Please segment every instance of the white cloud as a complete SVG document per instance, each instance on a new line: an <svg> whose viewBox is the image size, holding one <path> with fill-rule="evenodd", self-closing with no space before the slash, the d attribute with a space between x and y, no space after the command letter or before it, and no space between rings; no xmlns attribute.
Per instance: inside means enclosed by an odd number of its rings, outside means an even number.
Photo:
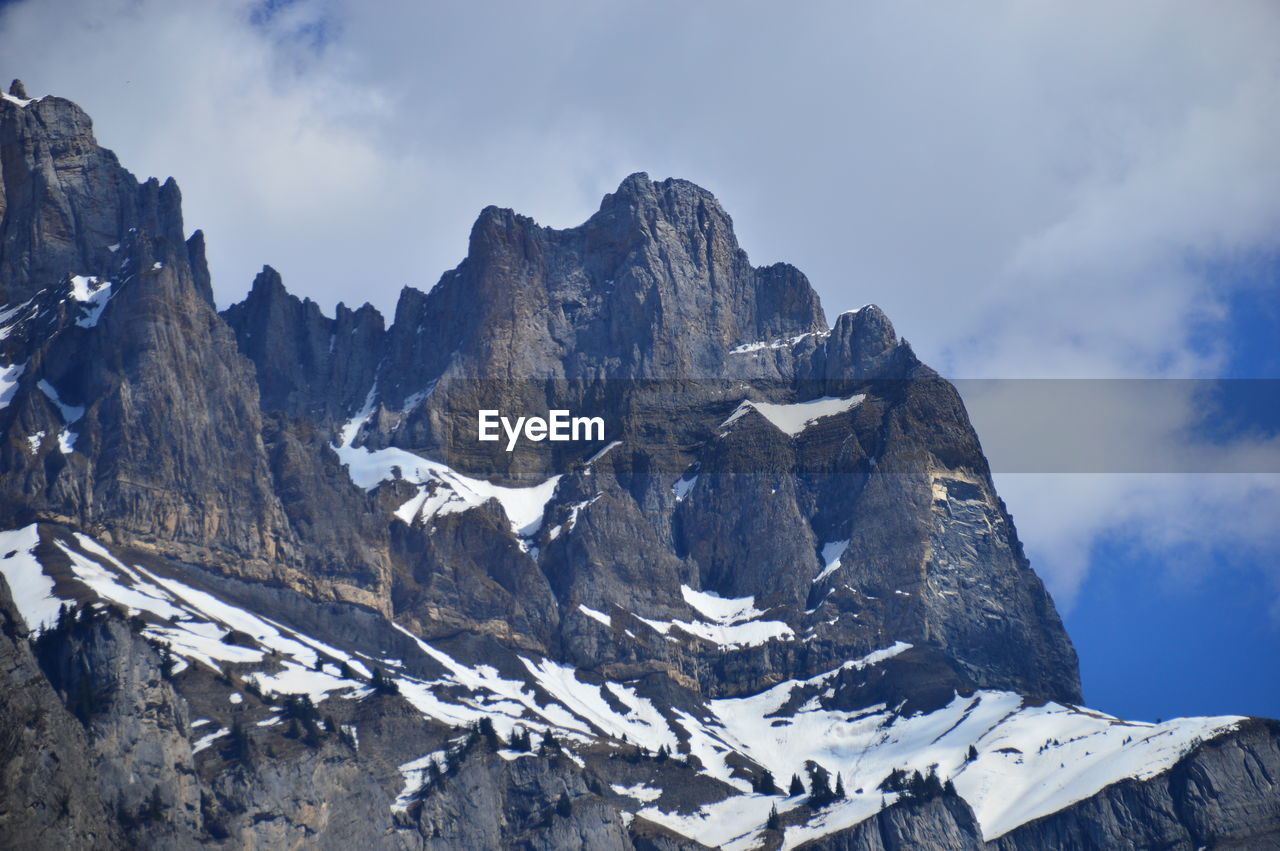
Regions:
<svg viewBox="0 0 1280 851"><path fill-rule="evenodd" d="M880 303L926 359L949 374L971 376L1211 375L1221 369L1233 343L1222 335L1230 290L1247 282L1204 270L1280 246L1280 14L1270 2L1002 2L966 6L917 3L441 3L296 0L263 22L260 5L241 0L200 3L153 0L25 0L0 12L0 53L33 93L56 92L80 102L97 121L99 139L141 174L176 175L185 192L188 226L206 229L220 302L236 299L264 261L281 268L288 286L322 303L369 299L386 311L403 283L426 288L463 256L470 223L484 204L511 206L553 226L575 225L629 170L688 177L719 193L756 263L787 259L807 272L832 312L873 301ZM1152 547L1170 546L1168 500L1241 518L1248 503L1276 507L1275 489L1233 478L1208 488L1202 479L1138 486L1114 478L1026 488L1007 476L1000 482L1032 553L1063 597L1079 586L1093 539L1120 528ZM1125 423L1129 442L1177 451L1162 422ZM1266 528L1215 524L1209 537L1271 546ZM991 447L999 429L983 426Z"/></svg>

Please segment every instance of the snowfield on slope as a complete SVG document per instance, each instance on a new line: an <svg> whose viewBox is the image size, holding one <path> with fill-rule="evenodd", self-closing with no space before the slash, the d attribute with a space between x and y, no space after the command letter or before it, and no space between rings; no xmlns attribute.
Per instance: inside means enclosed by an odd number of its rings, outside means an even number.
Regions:
<svg viewBox="0 0 1280 851"><path fill-rule="evenodd" d="M757 848L770 807L784 813L799 806L803 799L753 793L746 778L736 775L729 759L744 757L771 771L782 787L811 760L841 777L849 795L785 830L784 849L857 824L897 800L896 793L881 793L878 785L896 768L949 778L972 808L987 840L1084 799L1122 778L1146 779L1166 770L1198 743L1230 730L1243 719L1235 717L1177 719L1159 724L1129 722L1082 708L1057 704L1029 705L1017 694L991 690L956 696L945 706L928 714L902 715L881 704L854 711L824 709L817 697L792 710L796 689L827 694L839 671L881 665L911 647L902 641L810 679L785 681L752 696L707 701L696 714L655 703L632 682L589 682L575 669L546 658L519 654L524 670L516 679L484 663L468 664L396 626L444 672L434 680L409 676L398 659L362 657L229 603L217 595L122 561L91 537L29 526L0 533L0 569L28 626L36 631L54 623L60 603L52 576L70 576L98 601L114 603L129 613L147 612L164 623L148 623L143 634L168 645L182 666L263 665L247 675L265 692L309 694L317 704L336 694L362 700L374 663L390 673L406 700L422 715L456 727L488 717L506 739L516 729L553 732L576 761L582 745L632 746L697 756L702 773L740 791L691 812L667 812L655 805L663 790L656 784L623 786L617 793L635 802L636 814L707 845L738 849ZM724 629L761 622L752 598L726 599L685 587L685 600L714 626ZM405 806L432 754L419 754L401 766L406 787L392 807ZM36 552L58 552L70 565L50 572ZM222 642L232 629L251 637L254 647ZM195 748L202 752L227 731L220 729L202 735ZM345 663L358 678L344 678L336 662Z"/></svg>
<svg viewBox="0 0 1280 851"><path fill-rule="evenodd" d="M827 397L791 404L779 404L763 402L743 401L718 428L722 434L735 422L751 410L755 410L779 430L791 437L795 437L819 420L852 410L865 399L865 394L856 394L847 398Z"/></svg>
<svg viewBox="0 0 1280 851"><path fill-rule="evenodd" d="M338 444L331 446L354 483L368 492L382 483L399 479L418 486L418 493L395 510L395 516L405 523L428 522L434 517L467 511L493 499L500 503L517 537L523 539L536 534L540 527L547 504L552 499L561 476L557 475L535 485L523 487L501 486L457 472L441 462L430 460L398 448L371 449L352 445L360 430L372 415L375 391L371 390L364 409L343 426Z"/></svg>

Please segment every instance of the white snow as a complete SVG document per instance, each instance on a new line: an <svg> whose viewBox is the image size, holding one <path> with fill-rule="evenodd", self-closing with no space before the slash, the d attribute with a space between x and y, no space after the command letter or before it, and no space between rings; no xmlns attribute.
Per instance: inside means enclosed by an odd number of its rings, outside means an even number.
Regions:
<svg viewBox="0 0 1280 851"><path fill-rule="evenodd" d="M677 627L685 632L718 645L725 650L729 650L761 645L773 640L788 640L794 638L794 631L786 623L779 621L749 621L728 625L698 621L689 622L680 620L660 621L640 618L656 630L670 638L669 631L673 628Z"/></svg>
<svg viewBox="0 0 1280 851"><path fill-rule="evenodd" d="M432 681L393 673L404 697L424 715L459 727L487 716L506 739L517 726L534 733L552 729L569 749L603 735L655 751L662 747L697 756L705 773L740 791L691 813L665 812L654 806L662 791L643 782L613 790L648 805L637 814L706 844L733 849L755 848L771 806L784 813L802 800L752 794L745 778L733 775L730 759L736 752L769 769L781 786L810 759L842 777L849 796L785 831L783 847L790 848L860 822L897 798L876 788L893 769L927 772L932 768L970 803L987 840L1087 797L1124 777L1147 778L1166 770L1199 741L1221 733L1243 720L1235 717L1180 719L1157 725L1125 722L1097 712L1055 704L1027 707L1016 693L981 691L926 714L903 716L880 704L853 712L821 708L824 699L833 697L839 671L875 666L911 648L902 641L807 680L788 680L753 696L709 701L704 710L660 709L631 683L583 681L576 670L546 659L519 658L525 669L510 679L488 664L467 665L396 626L445 671ZM321 655L357 664L348 654L181 583L124 563L88 536L75 535L75 545L55 538L75 577L102 598L165 621L146 628L146 634L168 642L177 656L215 666L224 661L264 662L263 650L223 644L220 639L233 627L281 654L272 669L246 674L265 690L308 693L317 701L340 689L367 696L363 683L338 678L334 664L313 669ZM28 624L49 624L56 618L59 602L34 553L39 541L35 525L0 533L0 567ZM682 597L699 616L698 622L648 621L662 632L702 630L725 642L739 629L771 629L752 597L729 599L683 586ZM443 759L442 750L401 765L406 785L395 806L406 806L430 758ZM843 541L823 545L824 562L837 561ZM611 627L612 616L580 605L583 613ZM199 751L229 731L220 730L196 741ZM235 692L227 698L235 705L244 699ZM383 670L401 667L382 658ZM972 745L977 759L966 759Z"/></svg>
<svg viewBox="0 0 1280 851"><path fill-rule="evenodd" d="M598 451L585 462L585 466L589 466L595 463L601 459L613 449L622 444L621 440L614 440Z"/></svg>
<svg viewBox="0 0 1280 851"><path fill-rule="evenodd" d="M827 543L823 545L821 557L824 566L820 573L811 581L816 584L841 567L841 557L849 542L848 538L846 540Z"/></svg>
<svg viewBox="0 0 1280 851"><path fill-rule="evenodd" d="M748 793L732 796L721 801L705 805L695 812L688 814L664 812L656 807L641 808L637 815L711 847L735 851L758 848L758 837L772 807L776 806L780 814L798 806L802 801Z"/></svg>
<svg viewBox="0 0 1280 851"><path fill-rule="evenodd" d="M26 363L0 367L0 410L8 406L16 392L19 379L25 370Z"/></svg>
<svg viewBox="0 0 1280 851"><path fill-rule="evenodd" d="M0 532L0 569L8 585L16 608L30 631L36 631L51 626L55 623L63 601L54 596L54 580L45 574L34 553L39 541L37 524L32 524L22 528Z"/></svg>
<svg viewBox="0 0 1280 851"><path fill-rule="evenodd" d="M581 604L577 607L585 614L597 621L603 624L606 628L610 628L612 622L610 616Z"/></svg>
<svg viewBox="0 0 1280 851"><path fill-rule="evenodd" d="M86 557L72 549L61 541L57 541L56 546L70 559L72 573L99 596L126 606L130 612L149 611L164 620L183 617L187 612L171 604L171 597L155 586L140 582L130 587L121 583L117 574L113 574L97 561Z"/></svg>
<svg viewBox="0 0 1280 851"><path fill-rule="evenodd" d="M844 777L850 798L831 807L806 825L788 829L783 847L790 847L861 821L894 799L877 793L877 785L895 768L925 773L934 765L940 779L950 779L973 808L988 841L1015 827L1078 801L1125 777L1149 777L1166 769L1199 740L1231 728L1240 718L1181 719L1161 725L1132 724L1095 712L1053 704L1025 708L1020 695L988 691L953 699L948 706L928 714L900 717L880 706L856 712L824 710L811 700L791 716L777 715L797 686L821 686L835 671L804 681L788 681L752 697L711 701L721 728L708 728L715 736L769 768L778 779L802 772L809 759ZM865 667L902 652L910 646L901 643L843 666ZM966 763L968 746L975 745L979 759Z"/></svg>
<svg viewBox="0 0 1280 851"><path fill-rule="evenodd" d="M426 777L429 764L434 761L443 769L448 754L446 749L429 753L423 756L400 765L399 769L404 779L404 785L400 794L391 806L392 811L401 812L407 809L412 800L415 793L419 789Z"/></svg>
<svg viewBox="0 0 1280 851"><path fill-rule="evenodd" d="M723 598L711 593L696 591L682 584L681 591L685 601L706 620L685 621L677 619L662 621L636 616L642 621L671 640L676 640L669 633L675 628L718 645L725 650L761 645L773 640L788 640L794 638L794 632L786 622L756 619L765 613L754 608L754 597L731 599Z"/></svg>
<svg viewBox="0 0 1280 851"><path fill-rule="evenodd" d="M240 705L243 701L243 696L239 693L231 693L228 699L230 703L234 705Z"/></svg>
<svg viewBox="0 0 1280 851"><path fill-rule="evenodd" d="M7 102L12 103L20 107L25 107L39 99L40 98L25 99L19 98L4 92L0 92L0 98Z"/></svg>
<svg viewBox="0 0 1280 851"><path fill-rule="evenodd" d="M792 437L796 436L818 420L851 410L865 399L865 394L856 394L848 398L824 397L800 403L782 404L744 400L720 426L722 433L750 410L757 411L782 432Z"/></svg>
<svg viewBox="0 0 1280 851"><path fill-rule="evenodd" d="M36 455L43 440L46 435L45 431L42 430L28 436L29 451L32 455Z"/></svg>
<svg viewBox="0 0 1280 851"><path fill-rule="evenodd" d="M598 500L603 494L598 493L592 497L569 506L570 514L563 526L558 525L549 530L548 538L552 540L556 539L561 533L571 531L576 525L577 519L581 511Z"/></svg>
<svg viewBox="0 0 1280 851"><path fill-rule="evenodd" d="M70 426L76 422L83 416L85 408L81 406L74 406L62 402L56 389L46 379L41 379L36 385L58 409L66 427L58 433L58 442L60 451L64 454L69 454L73 451L75 442L78 436L76 432L70 430Z"/></svg>
<svg viewBox="0 0 1280 851"><path fill-rule="evenodd" d="M202 737L195 742L192 748L192 753L196 754L208 748L218 739L226 736L230 733L229 729L223 728L214 733L208 734Z"/></svg>
<svg viewBox="0 0 1280 851"><path fill-rule="evenodd" d="M992 840L1022 824L1057 811L1091 795L1122 778L1147 779L1167 769L1199 741L1225 731L1244 719L1236 717L1185 718L1154 725L1121 721L1105 714L1053 704L1024 708L994 727L978 740L979 758L953 777L958 791L972 806L987 840ZM1012 747L1021 753L999 752ZM1002 696L1007 703L1017 699L1012 696Z"/></svg>
<svg viewBox="0 0 1280 851"><path fill-rule="evenodd" d="M681 594L688 604L709 620L724 624L730 624L759 617L765 613L754 607L754 597L734 598L723 598L713 593L697 591L686 585L681 585Z"/></svg>
<svg viewBox="0 0 1280 851"><path fill-rule="evenodd" d="M680 502L685 499L696 483L698 479L698 475L689 476L687 473L674 483L672 488L674 493L676 502Z"/></svg>
<svg viewBox="0 0 1280 851"><path fill-rule="evenodd" d="M774 349L789 348L805 338L819 333L817 332L806 333L786 338L780 338L772 340L755 341L737 346L729 350L728 354L732 355L759 352L766 349Z"/></svg>
<svg viewBox="0 0 1280 851"><path fill-rule="evenodd" d="M71 297L86 306L87 312L75 323L80 327L88 328L96 326L103 310L112 296L113 286L110 281L101 281L95 276L72 276L71 281Z"/></svg>
<svg viewBox="0 0 1280 851"><path fill-rule="evenodd" d="M439 462L430 460L398 448L371 449L350 446L362 425L371 416L373 390L364 410L344 426L339 444L332 447L354 483L368 492L385 481L403 480L419 486L419 493L401 505L394 513L397 518L410 525L418 518L426 522L437 516L462 512L481 505L490 499L496 499L501 505L517 537L531 537L540 527L546 506L553 496L561 476L557 475L535 485L520 487L503 486L464 475Z"/></svg>
<svg viewBox="0 0 1280 851"><path fill-rule="evenodd" d="M307 694L315 704L323 701L331 691L360 688L364 685L356 680L346 680L325 671L317 671L312 668L287 660L280 671L268 674L259 672L248 675L247 679L252 679L264 693L291 694Z"/></svg>
<svg viewBox="0 0 1280 851"><path fill-rule="evenodd" d="M658 711L647 699L638 696L634 690L612 682L607 686L613 696L628 706L629 712L624 715L615 712L601 694L604 687L578 681L574 669L546 660L536 663L522 658L523 663L541 686L560 700L576 715L607 735L620 739L624 737L654 751L663 746L673 752L678 744L675 736Z"/></svg>
<svg viewBox="0 0 1280 851"><path fill-rule="evenodd" d="M649 787L642 783L638 783L628 787L620 784L611 784L611 789L617 794L633 798L642 802L649 802L658 799L662 794L662 790Z"/></svg>

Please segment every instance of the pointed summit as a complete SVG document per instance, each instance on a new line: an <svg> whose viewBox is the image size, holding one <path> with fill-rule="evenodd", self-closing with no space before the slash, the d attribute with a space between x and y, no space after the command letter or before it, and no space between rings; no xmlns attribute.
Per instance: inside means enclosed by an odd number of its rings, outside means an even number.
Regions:
<svg viewBox="0 0 1280 851"><path fill-rule="evenodd" d="M21 99L29 99L23 82L19 79L14 79L11 84L8 92L10 96Z"/></svg>

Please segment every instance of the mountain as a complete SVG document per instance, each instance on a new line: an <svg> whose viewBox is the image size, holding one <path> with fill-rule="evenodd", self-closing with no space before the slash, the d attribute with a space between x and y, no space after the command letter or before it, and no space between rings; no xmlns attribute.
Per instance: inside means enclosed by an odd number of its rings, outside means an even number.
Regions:
<svg viewBox="0 0 1280 851"><path fill-rule="evenodd" d="M14 846L572 848L1255 847L1280 840L1280 723L1236 716L1133 723L1084 708L1075 652L1050 598L1029 564L956 390L920 361L874 305L828 320L808 280L787 264L752 267L717 199L691 182L630 175L580 227L557 231L497 207L480 212L464 260L428 292L405 288L389 323L369 304L327 315L265 266L245 300L217 313L201 233L186 236L176 183L139 182L93 139L91 120L70 100L29 97L17 82L0 105L0 680L0 842ZM479 440L480 411L516 418L570 411L585 423L577 440Z"/></svg>

